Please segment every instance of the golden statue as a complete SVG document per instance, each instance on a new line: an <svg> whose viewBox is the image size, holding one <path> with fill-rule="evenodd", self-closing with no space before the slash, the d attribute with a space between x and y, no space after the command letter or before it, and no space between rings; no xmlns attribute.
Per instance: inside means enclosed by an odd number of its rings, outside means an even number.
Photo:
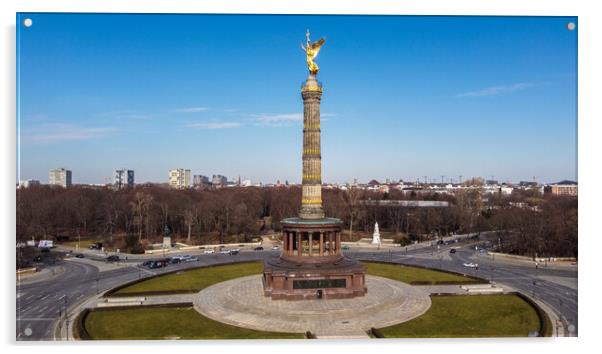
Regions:
<svg viewBox="0 0 602 354"><path fill-rule="evenodd" d="M307 29L306 38L306 44L305 48L301 43L301 49L306 52L307 63L310 74L316 76L319 70L318 65L314 61L318 54L322 45L323 45L325 41L325 36L316 42L312 43L310 41L310 33Z"/></svg>

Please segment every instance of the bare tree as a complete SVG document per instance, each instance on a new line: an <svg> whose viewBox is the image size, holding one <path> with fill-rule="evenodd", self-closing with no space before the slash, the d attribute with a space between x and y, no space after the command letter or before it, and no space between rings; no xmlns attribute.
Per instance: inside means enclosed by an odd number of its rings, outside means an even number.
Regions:
<svg viewBox="0 0 602 354"><path fill-rule="evenodd" d="M185 208L182 215L184 219L187 229L187 241L189 244L191 240L192 230L193 225L196 223L197 218L197 214L195 209L190 205L189 206Z"/></svg>
<svg viewBox="0 0 602 354"><path fill-rule="evenodd" d="M138 240L140 243L142 239L142 235L143 225L148 224L149 216L149 212L153 201L153 197L149 194L142 192L137 192L134 197L134 199L131 203L132 210L134 214L134 224L138 225Z"/></svg>
<svg viewBox="0 0 602 354"><path fill-rule="evenodd" d="M351 186L348 190L341 194L341 196L346 204L348 212L349 218L349 230L350 238L354 237L353 236L353 227L355 219L358 214L358 208L361 195L361 191L358 187Z"/></svg>

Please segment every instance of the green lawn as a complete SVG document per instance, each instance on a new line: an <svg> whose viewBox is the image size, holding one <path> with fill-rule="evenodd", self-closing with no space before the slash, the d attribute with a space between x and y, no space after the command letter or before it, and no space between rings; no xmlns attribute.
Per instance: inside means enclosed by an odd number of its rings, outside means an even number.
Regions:
<svg viewBox="0 0 602 354"><path fill-rule="evenodd" d="M539 331L540 327L538 316L534 308L516 295L468 295L464 296L431 296L432 306L424 315L410 321L396 325L380 329L381 334L389 338L430 338L453 337L525 337L532 331Z"/></svg>
<svg viewBox="0 0 602 354"><path fill-rule="evenodd" d="M152 294L157 294L163 292L192 293L197 292L216 283L248 275L261 274L263 267L261 262L249 262L212 267L204 267L156 277L132 285L119 290L111 295L118 296ZM367 274L380 276L408 283L433 284L466 284L475 283L480 281L458 275L414 267L366 262Z"/></svg>
<svg viewBox="0 0 602 354"><path fill-rule="evenodd" d="M433 306L423 315L406 323L379 329L387 337L502 337L527 336L530 331L539 331L539 319L535 310L526 302L515 295L477 295L473 296L435 296L431 298ZM223 324L204 317L191 308L134 308L123 310L94 311L90 313L85 324L88 331L94 339L161 339L175 337L187 339L280 338L302 338L302 334L292 334L255 331ZM261 262L252 262L200 268L159 276L121 289L114 294L124 296L139 294L157 294L163 292L197 292L213 284L239 277L261 273L263 266ZM365 262L367 274L385 277L408 283L453 284L462 284L478 282L477 280L458 275L408 266Z"/></svg>
<svg viewBox="0 0 602 354"><path fill-rule="evenodd" d="M162 339L303 339L304 334L269 332L259 331L232 326L215 321L201 315L193 307L177 308L151 308L137 307L130 309L126 309L99 311L93 311L88 314L85 323L85 327L92 339L99 340L139 340Z"/></svg>
<svg viewBox="0 0 602 354"><path fill-rule="evenodd" d="M242 263L211 267L206 267L159 276L127 287L119 290L112 295L126 295L165 292L179 292L183 293L188 292L193 293L201 290L216 283L240 277L261 273L264 265L260 262L254 262L250 263Z"/></svg>
<svg viewBox="0 0 602 354"><path fill-rule="evenodd" d="M367 262L363 262L367 270L367 274L384 277L411 284L429 285L448 284L466 284L481 283L481 281L460 275L453 274L415 267L399 265Z"/></svg>

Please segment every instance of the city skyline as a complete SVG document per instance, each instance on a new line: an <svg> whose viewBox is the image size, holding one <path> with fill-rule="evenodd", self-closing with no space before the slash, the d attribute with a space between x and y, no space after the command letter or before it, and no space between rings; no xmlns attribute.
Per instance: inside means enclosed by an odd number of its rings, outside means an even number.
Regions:
<svg viewBox="0 0 602 354"><path fill-rule="evenodd" d="M111 185L123 183L124 173L131 173L131 182L126 182L132 185L157 184L172 184L172 174L177 170L185 171L189 174L190 184L188 187L199 184L218 184L225 185L229 183L239 184L243 181L253 185L288 184L299 185L302 183L278 178L267 181L262 181L252 180L241 174L236 174L229 177L219 174L207 173L209 174L197 173L190 169L186 168L175 168L168 171L167 179L154 181L150 180L139 182L134 182L134 174L135 170L123 168L113 170L114 174L112 177L106 177L103 182L97 183L80 183L76 182L72 185ZM499 179L494 176L466 176L462 175L454 176L447 176L443 175L438 177L423 176L407 179L392 177L390 176L381 178L369 177L365 180L361 180L354 178L344 181L322 181L322 185L335 184L333 185L358 184L368 184L375 181L381 184L396 184L401 183L412 184L416 183L437 184L458 184L468 182L475 179L480 179L483 183L497 185L507 184L516 185L526 183L535 183L538 185L551 185L564 182L578 183L575 181L566 179L555 181L542 181L535 178L531 179L517 180L516 181ZM31 178L23 179L17 181L19 186L22 182L34 181L43 184L54 184L49 178L47 182L42 179ZM50 170L51 176L54 171L67 170L71 176L72 169L62 167ZM209 181L209 175L213 176L213 181ZM220 183L215 182L215 178L220 179ZM206 181L200 182L203 177ZM193 182L193 176L196 182Z"/></svg>
<svg viewBox="0 0 602 354"><path fill-rule="evenodd" d="M576 179L576 30L569 31L566 25L573 17L538 17L309 16L21 14L34 20L31 28L18 27L18 106L19 166L17 179L44 179L50 169L63 166L73 171L73 183L102 183L121 165L135 170L138 183L167 181L167 170L183 167L205 175L217 173L269 183L278 180L300 183L301 99L297 90L307 74L303 69L304 56L298 47L307 28L317 37L326 35L328 44L318 58L324 88L322 118L324 181L334 183L387 178L408 180L478 176L513 182L537 180L546 183Z"/></svg>

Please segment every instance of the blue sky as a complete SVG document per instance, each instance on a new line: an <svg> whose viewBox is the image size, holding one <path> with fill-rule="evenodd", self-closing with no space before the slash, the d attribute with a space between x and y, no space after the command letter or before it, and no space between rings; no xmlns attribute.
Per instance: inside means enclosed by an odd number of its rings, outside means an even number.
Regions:
<svg viewBox="0 0 602 354"><path fill-rule="evenodd" d="M474 17L183 15L68 14L18 14L18 24L25 18L33 19L32 27L17 26L19 178L47 182L49 169L63 166L72 170L74 183L104 183L118 167L134 168L137 182L165 182L170 168L190 168L194 174L237 176L263 182L285 181L300 182L301 170L302 106L299 86L309 73L300 46L309 27L313 40L328 37L317 59L324 88L322 103L322 161L324 182L378 179L442 179L476 176L514 182L536 179L544 183L576 178L577 30L569 31L566 23L578 21L573 17Z"/></svg>

